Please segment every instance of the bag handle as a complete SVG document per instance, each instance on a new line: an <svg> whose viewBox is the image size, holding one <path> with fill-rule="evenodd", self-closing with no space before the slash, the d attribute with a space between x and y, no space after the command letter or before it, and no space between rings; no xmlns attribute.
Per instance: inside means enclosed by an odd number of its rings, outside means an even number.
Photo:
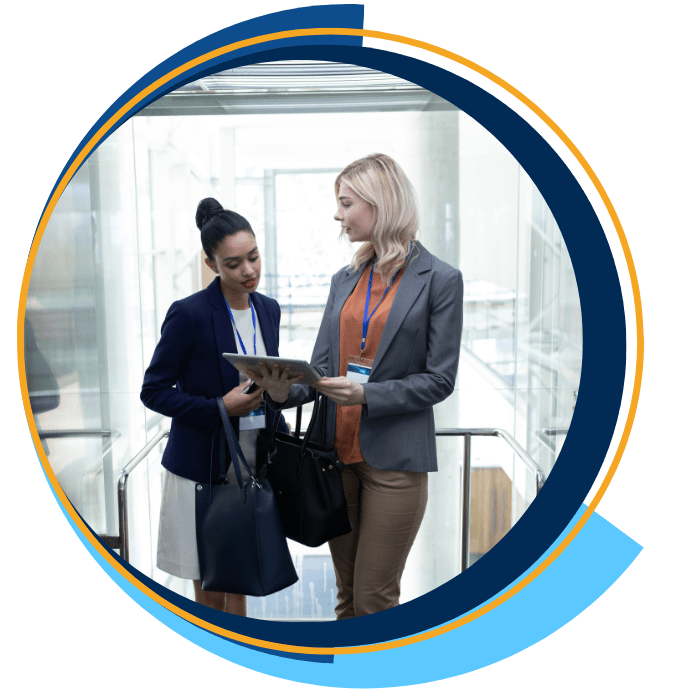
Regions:
<svg viewBox="0 0 700 700"><path fill-rule="evenodd" d="M238 485L241 490L243 490L243 482L240 468L238 460L238 456L245 467L252 481L258 488L262 488L252 473L232 428L231 423L224 404L223 397L217 397L217 403L222 420L225 434L229 449ZM211 469L210 472L210 485L212 474Z"/></svg>
<svg viewBox="0 0 700 700"><path fill-rule="evenodd" d="M311 418L300 448L300 454L303 461L305 454L306 446L316 421L320 413L321 402L327 398L315 390L314 406ZM274 435L276 434L281 416L281 412L277 410L272 428L269 432L270 440L266 463L261 473L263 479L265 477L268 465L270 465L277 451L277 447L275 446ZM297 418L296 435L297 439L300 431L301 413L301 405L297 410ZM301 460L298 465L299 470L301 467ZM297 479L299 475L297 472Z"/></svg>
<svg viewBox="0 0 700 700"><path fill-rule="evenodd" d="M320 412L321 403L326 397L322 395L316 390L315 393L313 412L301 446L302 455L305 448L313 428ZM281 411L277 411L275 417L272 427L269 434L272 439L277 431L282 414ZM301 417L301 405L297 409L297 420L295 434L297 438L300 431Z"/></svg>
<svg viewBox="0 0 700 700"><path fill-rule="evenodd" d="M314 402L314 406L311 418L309 424L302 442L301 449L303 455L307 442L308 442L313 428L320 413L320 409L322 400L326 400L326 396L320 395L317 390Z"/></svg>
<svg viewBox="0 0 700 700"><path fill-rule="evenodd" d="M295 428L294 437L298 438L301 430L302 412L303 407L301 405L297 407Z"/></svg>

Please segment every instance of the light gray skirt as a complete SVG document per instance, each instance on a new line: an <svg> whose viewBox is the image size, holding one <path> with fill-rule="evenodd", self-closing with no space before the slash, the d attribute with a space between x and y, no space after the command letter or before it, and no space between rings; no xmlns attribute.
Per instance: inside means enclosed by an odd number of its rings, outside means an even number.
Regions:
<svg viewBox="0 0 700 700"><path fill-rule="evenodd" d="M200 579L196 533L195 504L195 494L196 482L179 476L165 469L160 515L156 565L160 570L183 579L194 580ZM240 445L251 469L255 474L255 446L259 430L247 430L241 432ZM231 464L227 476L228 480L233 483L236 478ZM248 479L246 470L242 468L244 481Z"/></svg>

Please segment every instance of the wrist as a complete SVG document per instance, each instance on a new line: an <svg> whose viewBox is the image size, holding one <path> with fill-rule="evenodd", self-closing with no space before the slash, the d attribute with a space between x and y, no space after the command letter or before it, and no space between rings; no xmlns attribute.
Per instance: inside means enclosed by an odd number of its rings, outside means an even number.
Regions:
<svg viewBox="0 0 700 700"><path fill-rule="evenodd" d="M268 391L268 394L273 401L280 404L284 403L288 400L289 396L289 391L280 393Z"/></svg>

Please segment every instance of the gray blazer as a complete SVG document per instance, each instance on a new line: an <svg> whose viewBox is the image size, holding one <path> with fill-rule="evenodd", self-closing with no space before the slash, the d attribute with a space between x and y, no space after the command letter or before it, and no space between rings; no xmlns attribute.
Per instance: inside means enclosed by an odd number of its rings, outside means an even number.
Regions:
<svg viewBox="0 0 700 700"><path fill-rule="evenodd" d="M463 317L463 282L461 272L435 257L421 244L417 244L402 278L386 322L368 381L364 386L367 404L363 406L360 422L360 446L366 461L375 469L419 472L438 471L433 406L447 398L454 390L460 352ZM333 276L328 299L311 360L323 376L338 376L339 360L340 313L348 297L355 287L363 271L344 268ZM329 400L325 414L310 436L312 440L333 445L337 404ZM294 385L286 404L272 404L278 409L304 404L314 398L312 387Z"/></svg>

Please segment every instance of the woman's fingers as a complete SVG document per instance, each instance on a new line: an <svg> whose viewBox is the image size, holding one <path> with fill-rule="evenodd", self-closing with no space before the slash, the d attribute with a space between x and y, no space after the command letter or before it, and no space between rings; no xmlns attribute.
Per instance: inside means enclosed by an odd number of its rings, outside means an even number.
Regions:
<svg viewBox="0 0 700 700"><path fill-rule="evenodd" d="M246 415L251 411L259 407L262 401L263 389L259 388L248 394L242 394L242 388L248 383L247 382L234 388L223 397L226 408L229 415L242 416Z"/></svg>
<svg viewBox="0 0 700 700"><path fill-rule="evenodd" d="M324 378L315 384L318 391L339 405L348 406L366 403L364 388L358 383L345 377L336 377L332 378Z"/></svg>
<svg viewBox="0 0 700 700"><path fill-rule="evenodd" d="M266 364L261 361L256 368L241 364L233 364L239 372L251 378L257 385L262 386L270 380L276 381L276 379L274 370L271 372Z"/></svg>
<svg viewBox="0 0 700 700"><path fill-rule="evenodd" d="M286 366L282 371L279 377L279 381L284 383L289 386L297 382L303 378L304 374L290 374L291 370L290 366Z"/></svg>
<svg viewBox="0 0 700 700"><path fill-rule="evenodd" d="M277 361L270 367L261 361L259 366L260 368L260 380L255 382L265 389L273 400L279 403L284 403L288 398L291 385L301 376L297 375L289 376L290 366L281 367Z"/></svg>
<svg viewBox="0 0 700 700"><path fill-rule="evenodd" d="M318 384L317 387L318 391L323 394L335 401L335 400L343 398L346 394L346 390L340 387L330 385L322 384Z"/></svg>
<svg viewBox="0 0 700 700"><path fill-rule="evenodd" d="M264 389L261 387L259 387L249 394L251 398L251 403L255 406L259 405L262 402L263 398Z"/></svg>
<svg viewBox="0 0 700 700"><path fill-rule="evenodd" d="M256 409L260 406L263 400L263 396L264 388L259 387L252 392L248 394L243 394L247 402L242 406L246 413Z"/></svg>
<svg viewBox="0 0 700 700"><path fill-rule="evenodd" d="M279 363L274 363L270 376L272 380L289 387L304 376L300 374L290 374L291 369L289 365L281 367ZM264 366L263 363L260 364Z"/></svg>
<svg viewBox="0 0 700 700"><path fill-rule="evenodd" d="M334 390L327 390L319 389L319 392L337 404L344 406L354 405L354 402L350 402L350 397L345 393Z"/></svg>
<svg viewBox="0 0 700 700"><path fill-rule="evenodd" d="M259 364L259 371L260 375L263 380L268 380L271 376L271 374L267 366L264 362L260 361Z"/></svg>
<svg viewBox="0 0 700 700"><path fill-rule="evenodd" d="M246 368L245 374L251 378L255 383L259 385L263 378L261 374L249 368Z"/></svg>
<svg viewBox="0 0 700 700"><path fill-rule="evenodd" d="M256 368L252 370L248 367L235 365L239 371L244 373L249 377L263 390L267 391L271 398L277 402L282 403L287 400L290 388L293 384L303 378L303 375L297 374L290 374L290 368L288 365L283 367L277 361L271 366L261 360Z"/></svg>
<svg viewBox="0 0 700 700"><path fill-rule="evenodd" d="M261 379L261 375L254 369L252 369L248 366L241 363L234 363L234 366L242 376L247 377L259 384L259 379Z"/></svg>
<svg viewBox="0 0 700 700"><path fill-rule="evenodd" d="M354 383L345 377L337 377L329 378L325 377L315 384L318 390L330 397L346 395L350 392Z"/></svg>

